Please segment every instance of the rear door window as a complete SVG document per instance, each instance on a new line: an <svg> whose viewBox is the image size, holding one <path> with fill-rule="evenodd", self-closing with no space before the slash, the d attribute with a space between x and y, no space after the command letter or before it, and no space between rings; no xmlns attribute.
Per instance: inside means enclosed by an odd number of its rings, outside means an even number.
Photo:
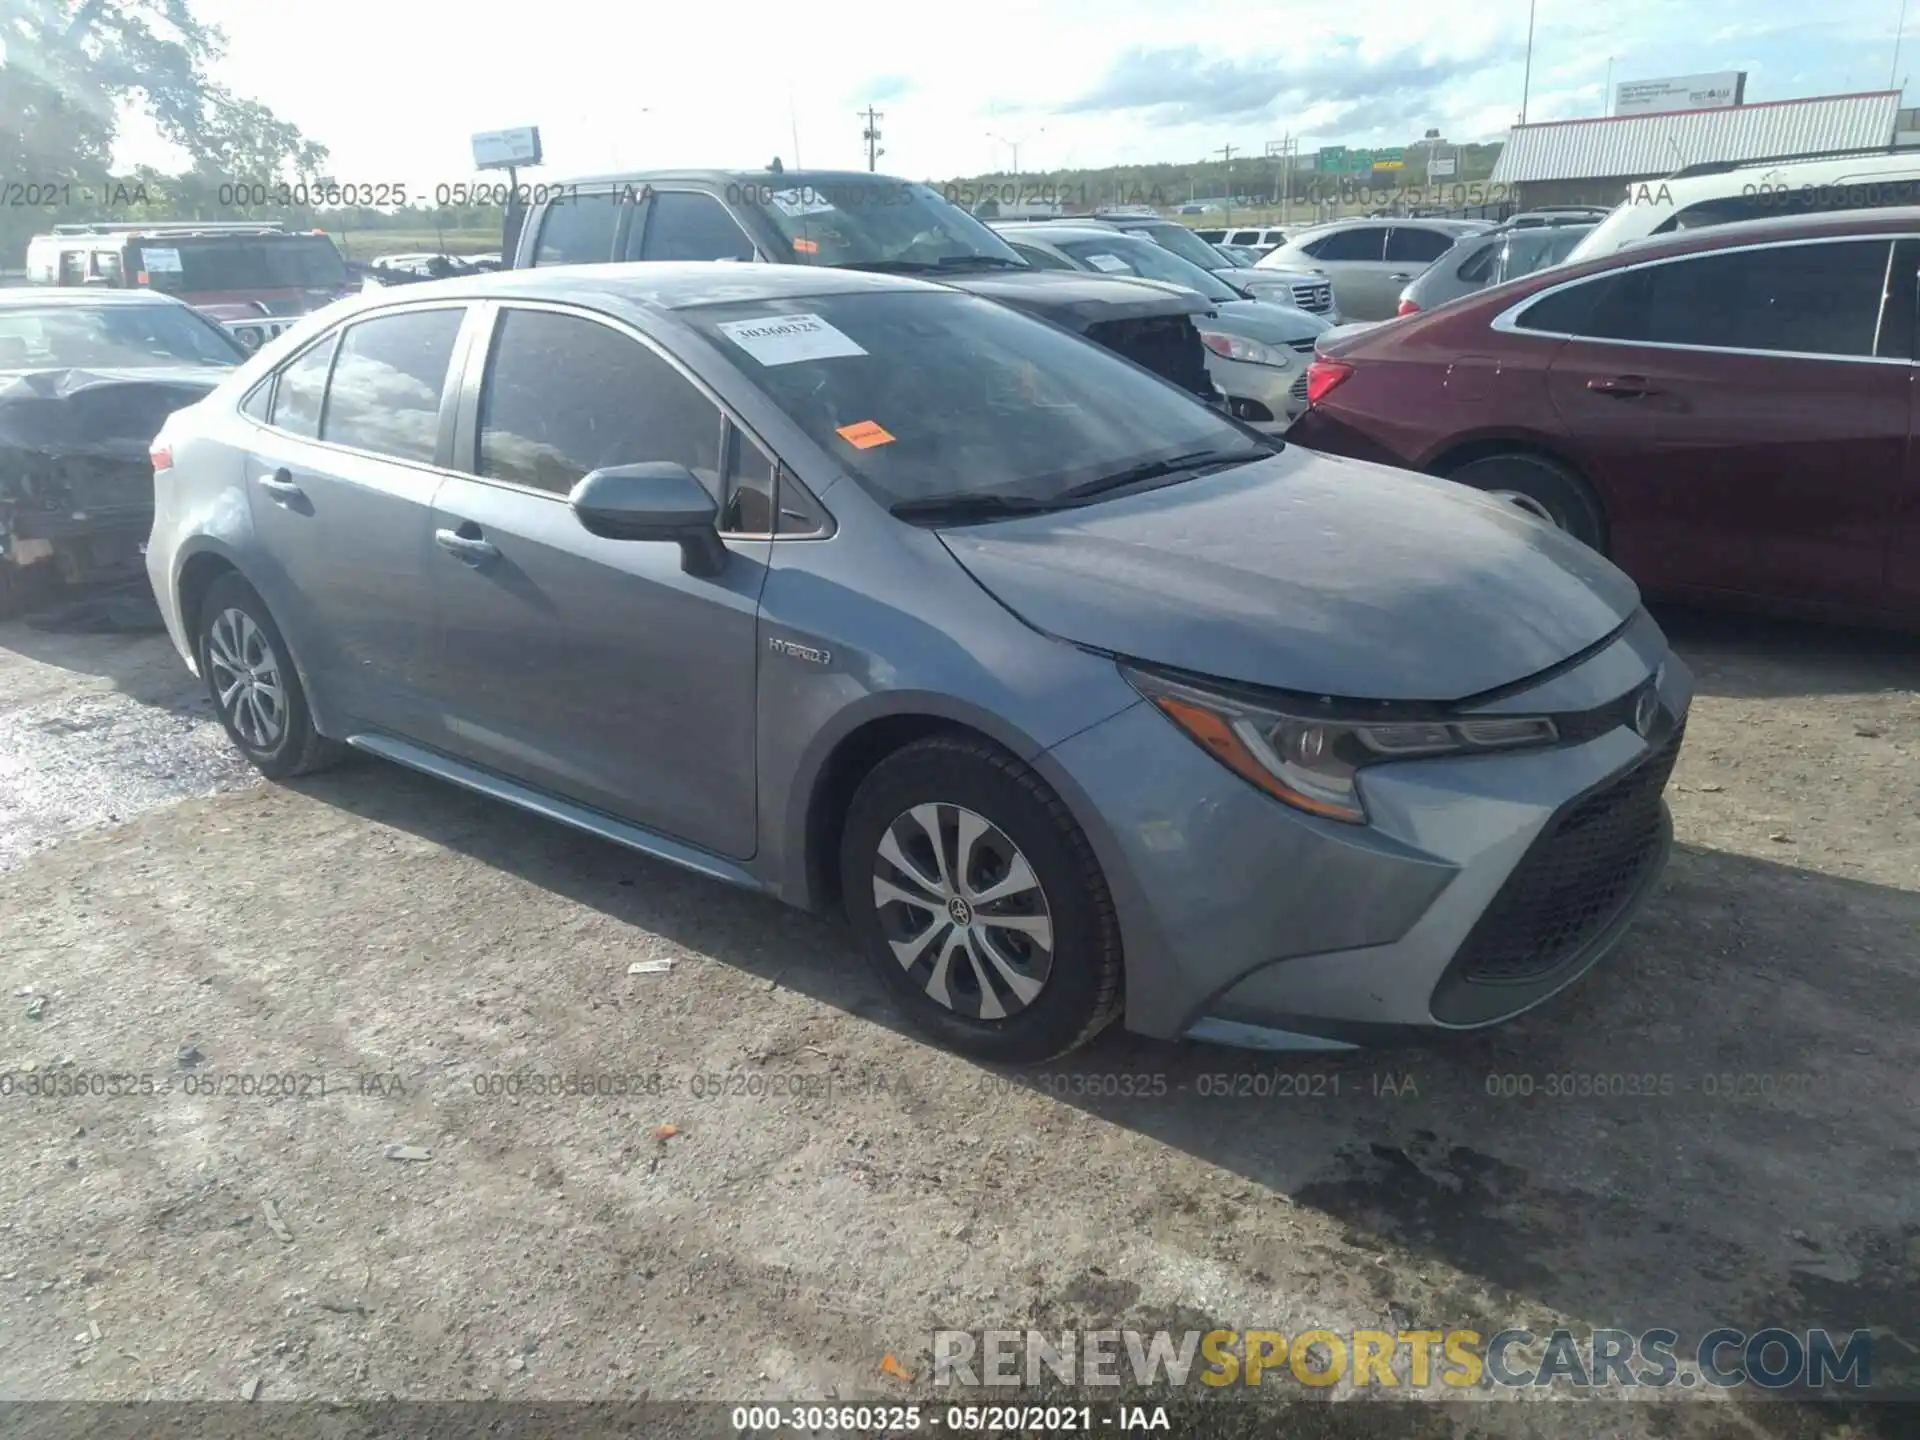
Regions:
<svg viewBox="0 0 1920 1440"><path fill-rule="evenodd" d="M722 413L689 379L651 348L621 332L587 317L512 307L503 314L495 336L480 399L477 473L562 495L594 468L665 460L686 466L719 498Z"/></svg>
<svg viewBox="0 0 1920 1440"><path fill-rule="evenodd" d="M455 343L464 317L464 306L375 317L353 324L345 332L331 378L321 440L395 458L430 463L436 458L442 393Z"/></svg>
<svg viewBox="0 0 1920 1440"><path fill-rule="evenodd" d="M1396 226L1389 233L1385 251L1387 261L1429 264L1436 260L1450 248L1455 238L1442 232L1418 227Z"/></svg>
<svg viewBox="0 0 1920 1440"><path fill-rule="evenodd" d="M541 222L534 260L535 265L611 262L619 213L612 190L564 194L549 205Z"/></svg>
<svg viewBox="0 0 1920 1440"><path fill-rule="evenodd" d="M688 191L654 191L647 213L644 242L637 257L629 243L628 257L652 261L674 261L753 260L755 252L752 242L720 201L704 193Z"/></svg>
<svg viewBox="0 0 1920 1440"><path fill-rule="evenodd" d="M1304 246L1306 253L1316 259L1330 261L1380 261L1383 257L1387 228L1379 226L1362 226L1334 232Z"/></svg>
<svg viewBox="0 0 1920 1440"><path fill-rule="evenodd" d="M1873 355L1892 241L1877 239L1775 246L1687 257L1618 273L1589 318L1584 333L1599 338L1728 349L1844 356Z"/></svg>
<svg viewBox="0 0 1920 1440"><path fill-rule="evenodd" d="M338 338L336 334L328 337L300 355L282 370L275 386L271 422L275 427L306 438L318 438L327 380Z"/></svg>

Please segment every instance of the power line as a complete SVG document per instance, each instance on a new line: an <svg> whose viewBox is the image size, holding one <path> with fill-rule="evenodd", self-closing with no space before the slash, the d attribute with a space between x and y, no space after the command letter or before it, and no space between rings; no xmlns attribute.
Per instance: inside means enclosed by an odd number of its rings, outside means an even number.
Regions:
<svg viewBox="0 0 1920 1440"><path fill-rule="evenodd" d="M882 135L877 123L885 116L870 105L864 112L856 112L864 117L866 123L862 138L866 144L868 153L868 167L870 172L875 171L877 167L877 158L886 152L878 145Z"/></svg>

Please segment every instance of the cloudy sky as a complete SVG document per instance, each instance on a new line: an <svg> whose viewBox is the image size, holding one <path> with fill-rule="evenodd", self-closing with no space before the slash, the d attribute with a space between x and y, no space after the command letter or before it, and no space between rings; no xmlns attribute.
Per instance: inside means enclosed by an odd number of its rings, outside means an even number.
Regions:
<svg viewBox="0 0 1920 1440"><path fill-rule="evenodd" d="M617 166L763 164L774 154L815 167L864 167L857 110L871 102L884 112L882 169L922 179L1010 168L1015 140L1022 170L1198 158L1225 145L1253 151L1289 133L1317 144L1402 144L1434 126L1456 141L1499 138L1520 109L1528 0L1263 0L966 0L962 3L814 6L779 0L654 3L566 0L517 5L338 0L299 11L257 0L190 0L195 12L227 32L228 52L217 73L237 90L261 98L331 149L335 180L424 186L469 178L471 132L533 123L542 129L549 179ZM1603 114L1610 61L1615 81L1745 68L1749 102L1888 86L1900 0L1537 0L1530 119ZM1920 5L1915 5L1898 70L1920 79ZM123 159L162 161L166 154L130 129Z"/></svg>

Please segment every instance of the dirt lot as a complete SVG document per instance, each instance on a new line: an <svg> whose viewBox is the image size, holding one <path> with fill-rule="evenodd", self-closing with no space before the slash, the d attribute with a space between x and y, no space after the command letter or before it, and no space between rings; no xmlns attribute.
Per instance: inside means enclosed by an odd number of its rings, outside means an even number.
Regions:
<svg viewBox="0 0 1920 1440"><path fill-rule="evenodd" d="M1270 1058L1112 1036L1024 1086L915 1042L829 925L366 760L288 788L255 784L228 759L197 690L161 639L0 629L0 1068L17 1082L0 1101L0 1399L257 1398L785 1398L925 1395L931 1331L943 1327L1450 1327L1874 1328L1876 1381L1920 1386L1920 655L1911 639L1680 614L1663 617L1700 674L1700 694L1672 793L1680 843L1659 896L1621 951L1573 995L1498 1035L1451 1048L1342 1059ZM1672 1410L1557 1406L1550 1433L1891 1434L1890 1410L1787 1412L1700 1390ZM151 1076L155 1093L28 1098L20 1075ZM1670 1077L1665 1097L1547 1095L1556 1075ZM509 1074L600 1076L613 1095L504 1094ZM1519 1406L1458 1406L1434 1433L1519 1425ZM628 975L640 959L672 959L669 973ZM890 1352L916 1380L882 1374Z"/></svg>

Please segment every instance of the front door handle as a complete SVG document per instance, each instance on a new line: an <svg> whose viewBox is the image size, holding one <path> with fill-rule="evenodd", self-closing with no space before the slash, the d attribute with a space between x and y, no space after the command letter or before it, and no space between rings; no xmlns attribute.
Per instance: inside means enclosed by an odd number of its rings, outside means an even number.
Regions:
<svg viewBox="0 0 1920 1440"><path fill-rule="evenodd" d="M303 498L303 490L293 481L290 471L280 467L269 474L259 476L257 483L278 501L289 501Z"/></svg>
<svg viewBox="0 0 1920 1440"><path fill-rule="evenodd" d="M1590 392L1620 399L1633 399L1649 397L1660 393L1652 388L1644 376L1590 377L1585 386Z"/></svg>
<svg viewBox="0 0 1920 1440"><path fill-rule="evenodd" d="M1389 280L1405 283L1409 282L1416 277L1409 273L1394 273L1389 275Z"/></svg>
<svg viewBox="0 0 1920 1440"><path fill-rule="evenodd" d="M453 529L442 528L435 531L435 541L441 548L467 564L477 566L499 556L498 548L478 535L464 535Z"/></svg>

